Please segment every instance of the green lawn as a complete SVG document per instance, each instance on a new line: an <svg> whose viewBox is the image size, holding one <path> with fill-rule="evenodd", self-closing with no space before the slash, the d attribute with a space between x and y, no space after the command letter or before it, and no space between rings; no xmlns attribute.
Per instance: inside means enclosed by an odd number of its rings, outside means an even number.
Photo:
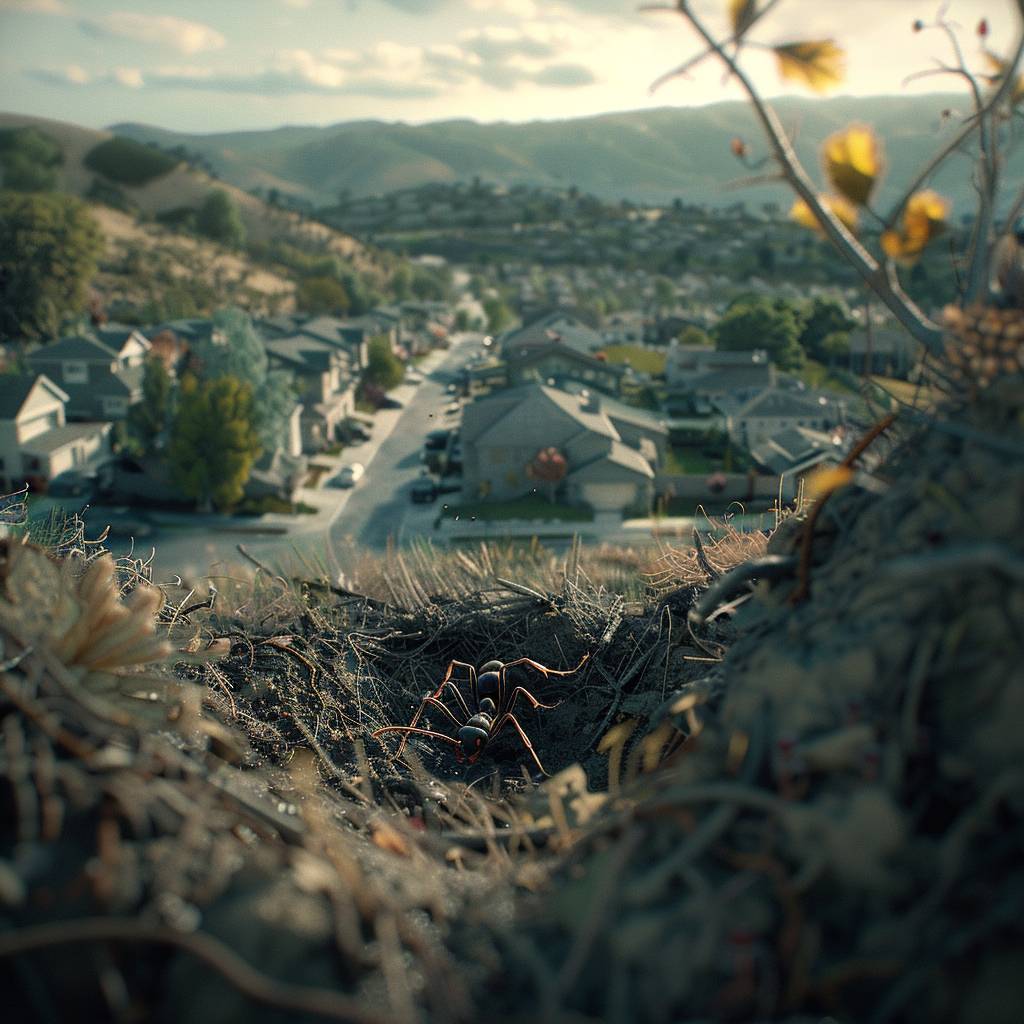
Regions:
<svg viewBox="0 0 1024 1024"><path fill-rule="evenodd" d="M444 506L441 513L442 517L461 520L497 521L515 519L540 519L577 522L592 521L594 513L590 509L549 503L546 498L537 495L504 502L480 502L468 504L449 504Z"/></svg>
<svg viewBox="0 0 1024 1024"><path fill-rule="evenodd" d="M837 375L833 373L823 364L817 361L808 359L800 370L795 375L807 384L810 388L829 390L850 394L857 394L857 392L849 386Z"/></svg>
<svg viewBox="0 0 1024 1024"><path fill-rule="evenodd" d="M666 357L663 352L649 350L633 345L611 345L602 349L606 356L608 363L619 364L628 362L635 371L658 375L664 373Z"/></svg>
<svg viewBox="0 0 1024 1024"><path fill-rule="evenodd" d="M720 459L713 459L705 455L700 446L670 445L666 452L664 469L666 473L675 474L691 474L706 475L720 469L722 464Z"/></svg>

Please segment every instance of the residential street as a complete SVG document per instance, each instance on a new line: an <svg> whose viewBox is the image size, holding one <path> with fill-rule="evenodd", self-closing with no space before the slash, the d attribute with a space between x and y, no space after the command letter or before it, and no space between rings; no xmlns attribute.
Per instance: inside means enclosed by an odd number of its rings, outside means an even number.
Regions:
<svg viewBox="0 0 1024 1024"><path fill-rule="evenodd" d="M332 574L345 568L337 558L351 540L375 551L385 550L390 535L400 544L430 532L442 500L424 506L411 503L409 491L421 468L420 454L426 433L445 424L443 411L448 399L445 387L458 367L464 365L479 343L480 334L455 335L451 349L428 357L422 385L401 385L390 393L405 405L397 410L382 409L375 416L371 439L362 445L348 448L338 457L313 456L310 461L339 465L359 461L366 466L366 474L351 491L329 487L308 492L303 499L321 509L317 515L297 517L265 516L265 525L288 523L288 532L275 536L215 522L206 528L175 524L159 526L153 535L136 544L136 553L144 558L155 547L154 578L160 580L179 574L190 580L210 574L227 573L242 562L236 547L241 542L254 557L283 572L324 568ZM128 541L113 545L118 552L128 551Z"/></svg>

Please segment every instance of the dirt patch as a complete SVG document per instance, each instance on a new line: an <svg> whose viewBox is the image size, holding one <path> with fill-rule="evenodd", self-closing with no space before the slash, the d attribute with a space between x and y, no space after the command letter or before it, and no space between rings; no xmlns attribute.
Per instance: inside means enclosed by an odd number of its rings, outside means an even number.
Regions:
<svg viewBox="0 0 1024 1024"><path fill-rule="evenodd" d="M347 578L296 583L263 573L244 586L227 581L211 607L200 595L169 592L156 630L175 644L174 671L157 668L104 684L56 651L7 574L0 618L5 644L0 700L3 737L0 970L14 1011L35 1019L505 1021L1015 1021L1020 1017L1024 911L1021 642L1024 613L1024 383L1009 377L938 419L916 414L879 437L895 446L883 464L834 493L813 517L791 520L734 576L719 548L678 556L676 577L606 549L556 558L537 548L350 559ZM525 710L520 719L551 777L535 787L521 742L495 742L474 765L459 764L452 743L417 735L399 762L394 735L372 732L406 722L453 658L472 662L528 656L552 668L569 669L590 656L571 678L522 678L551 709ZM49 541L53 552L89 563L95 556L75 540ZM120 591L143 589L144 566L122 565ZM434 732L454 728L435 707Z"/></svg>

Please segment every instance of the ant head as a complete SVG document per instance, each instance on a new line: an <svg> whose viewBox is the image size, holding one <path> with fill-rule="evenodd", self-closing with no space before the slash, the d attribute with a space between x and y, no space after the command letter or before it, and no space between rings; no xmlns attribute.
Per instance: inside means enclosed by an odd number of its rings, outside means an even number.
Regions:
<svg viewBox="0 0 1024 1024"><path fill-rule="evenodd" d="M485 697L480 699L478 709L480 713L492 716L496 713L496 704L491 698Z"/></svg>
<svg viewBox="0 0 1024 1024"><path fill-rule="evenodd" d="M464 760L471 764L475 763L481 753L488 734L484 729L474 726L467 726L460 727L459 734L460 747L457 751L457 758L460 762Z"/></svg>

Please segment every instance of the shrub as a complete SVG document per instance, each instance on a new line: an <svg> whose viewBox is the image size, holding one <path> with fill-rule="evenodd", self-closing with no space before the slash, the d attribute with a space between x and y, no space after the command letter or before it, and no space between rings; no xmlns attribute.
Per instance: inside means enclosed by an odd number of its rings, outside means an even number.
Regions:
<svg viewBox="0 0 1024 1024"><path fill-rule="evenodd" d="M99 144L87 153L84 159L85 166L111 181L130 186L141 186L170 172L178 166L179 161L158 150L143 145L131 139L116 136Z"/></svg>

